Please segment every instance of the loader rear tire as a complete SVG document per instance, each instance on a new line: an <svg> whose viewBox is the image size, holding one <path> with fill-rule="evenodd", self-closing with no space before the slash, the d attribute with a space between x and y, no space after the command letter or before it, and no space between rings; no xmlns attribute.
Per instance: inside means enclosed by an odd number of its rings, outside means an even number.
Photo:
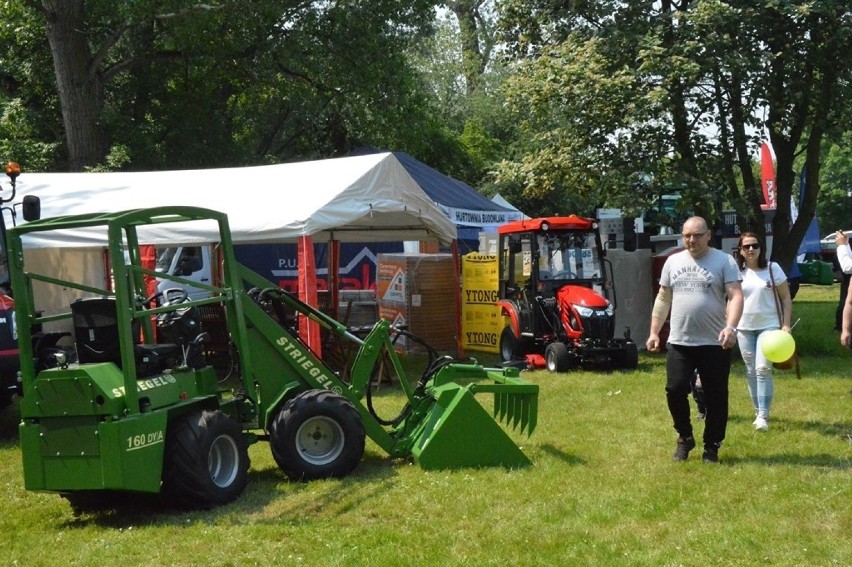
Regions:
<svg viewBox="0 0 852 567"><path fill-rule="evenodd" d="M195 411L170 423L167 431L165 448L162 492L169 504L191 508L206 508L231 502L241 494L247 483L247 473L250 463L246 441L240 425L221 411Z"/></svg>
<svg viewBox="0 0 852 567"><path fill-rule="evenodd" d="M325 390L309 390L286 402L274 417L270 426L270 444L274 459L283 472L293 480L309 480L347 476L362 460L365 444L365 429L360 415L350 401L341 395Z"/></svg>

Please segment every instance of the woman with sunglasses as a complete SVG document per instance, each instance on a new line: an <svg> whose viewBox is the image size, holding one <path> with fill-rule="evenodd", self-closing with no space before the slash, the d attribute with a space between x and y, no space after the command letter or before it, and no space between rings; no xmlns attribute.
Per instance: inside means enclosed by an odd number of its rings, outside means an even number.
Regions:
<svg viewBox="0 0 852 567"><path fill-rule="evenodd" d="M764 356L760 347L761 336L765 331L781 329L789 333L790 328L792 301L786 275L780 265L766 260L764 248L755 233L745 232L740 235L735 257L743 276L742 287L744 298L743 312L738 327L737 339L741 355L745 365L748 390L757 416L753 424L757 431L768 431L769 412L774 393L773 364ZM783 318L780 322L775 297L776 292L780 303Z"/></svg>

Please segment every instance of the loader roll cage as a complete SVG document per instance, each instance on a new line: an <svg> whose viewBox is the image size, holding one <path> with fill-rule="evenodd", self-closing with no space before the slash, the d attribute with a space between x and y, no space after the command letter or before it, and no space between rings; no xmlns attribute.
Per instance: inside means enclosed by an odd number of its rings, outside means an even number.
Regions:
<svg viewBox="0 0 852 567"><path fill-rule="evenodd" d="M169 207L167 213L159 212L153 215L150 209L129 211L117 214L96 214L85 216L59 217L31 223L16 229L17 249L22 250L21 241L28 233L50 230L57 231L106 226L110 242L121 242L122 246L110 246L114 286L112 290L21 269L14 270L15 288L25 291L18 300L27 308L19 309L22 319L17 323L28 328L74 317L73 310L44 316L36 310L32 283L42 282L80 291L92 297L108 298L115 301L116 328L121 356L116 362L124 371L124 387L129 413L139 413L146 410L135 385L142 376L134 354L140 347L137 333L141 331L141 345L153 344L155 340L152 320L156 315L204 305L219 305L225 308L226 320L235 320L243 314L237 313L251 307L235 300L240 293L256 298L258 293L294 314L302 314L329 331L361 347L368 341L353 333L344 325L318 309L314 309L255 273L239 265L231 255L233 250L226 215L205 209L189 207ZM140 266L138 227L162 224L210 220L217 222L222 240L218 246L226 256L223 260L222 286L208 285ZM202 288L212 293L210 297L157 307L148 305L145 281L145 277L166 279L184 286ZM241 325L229 326L230 338L238 351L242 374L251 374L248 368L254 368L248 334ZM36 376L35 354L30 333L23 333L20 348L24 369L23 376ZM315 385L339 391L349 387L330 371L325 371ZM367 356L356 359L352 374L369 375L375 357ZM244 393L254 400L260 394L257 382L252 382ZM402 364L397 356L389 358L398 376L403 375ZM401 380L401 385L410 399L414 390L407 381ZM357 392L362 395L365 385L361 384ZM386 345L385 351L393 351L392 346ZM261 420L260 426L265 428L266 420Z"/></svg>
<svg viewBox="0 0 852 567"><path fill-rule="evenodd" d="M170 207L167 212L152 213L151 209L134 210L111 214L78 215L73 217L57 217L31 222L9 231L10 248L17 251L16 256L10 258L12 286L18 294L17 322L20 329L30 329L43 324L74 318L74 314L71 310L42 316L37 309L33 283L40 282L82 292L81 298L105 298L114 301L118 349L120 360L115 361L124 371L124 391L128 401L127 410L130 414L141 412L136 382L140 378L134 353L141 340L136 331L142 331L141 344L154 344L153 316L193 306L218 303L227 305L227 299L233 299L233 286L218 287L204 286L219 296L181 304L156 307L144 304L147 297L145 277L163 277L159 272L141 267L137 227L195 221L216 221L220 233L227 238L229 234L226 215L205 209L190 207ZM112 269L113 289L90 285L24 269L23 242L28 234L47 231L90 230L97 227L106 227L106 238L109 242L122 244L109 247L109 264ZM18 334L21 355L22 377L26 380L37 375L35 366L37 359L30 331ZM171 280L181 284L182 278L170 276ZM195 286L204 285L192 281Z"/></svg>

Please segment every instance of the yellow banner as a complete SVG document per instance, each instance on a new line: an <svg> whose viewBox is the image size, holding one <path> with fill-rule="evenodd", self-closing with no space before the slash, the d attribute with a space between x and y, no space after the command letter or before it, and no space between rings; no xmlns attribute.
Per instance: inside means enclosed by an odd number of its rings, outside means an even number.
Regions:
<svg viewBox="0 0 852 567"><path fill-rule="evenodd" d="M498 291L499 280L497 271L498 265L496 256L481 255L477 253L471 253L462 257L462 344L465 350L499 353L499 337L506 323L500 312L500 308L495 305L499 296Z"/></svg>

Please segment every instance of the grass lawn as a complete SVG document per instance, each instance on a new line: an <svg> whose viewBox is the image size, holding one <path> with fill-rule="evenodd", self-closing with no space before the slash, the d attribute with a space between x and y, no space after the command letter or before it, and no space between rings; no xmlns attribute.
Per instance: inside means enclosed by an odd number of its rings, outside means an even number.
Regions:
<svg viewBox="0 0 852 567"><path fill-rule="evenodd" d="M543 371L525 374L541 387L538 428L530 438L514 436L534 465L522 470L491 469L426 472L405 461L391 461L369 441L365 459L347 479L302 483L290 483L278 470L265 443L252 445L249 487L240 499L230 505L203 512L178 513L139 509L75 517L66 501L57 496L23 491L14 407L2 413L0 440L0 565L552 565L852 565L852 421L850 417L852 352L840 347L832 326L838 291L836 286L803 286L794 303L794 316L803 318L794 331L802 358L803 380L790 371L776 375L776 395L768 433L755 432L741 363L734 366L731 379L731 418L719 466L702 464L699 447L685 464L671 462L675 438L664 400L664 357L642 353L638 370L630 372L575 372L554 376ZM390 415L402 405L402 397L397 389L383 386L375 403Z"/></svg>

